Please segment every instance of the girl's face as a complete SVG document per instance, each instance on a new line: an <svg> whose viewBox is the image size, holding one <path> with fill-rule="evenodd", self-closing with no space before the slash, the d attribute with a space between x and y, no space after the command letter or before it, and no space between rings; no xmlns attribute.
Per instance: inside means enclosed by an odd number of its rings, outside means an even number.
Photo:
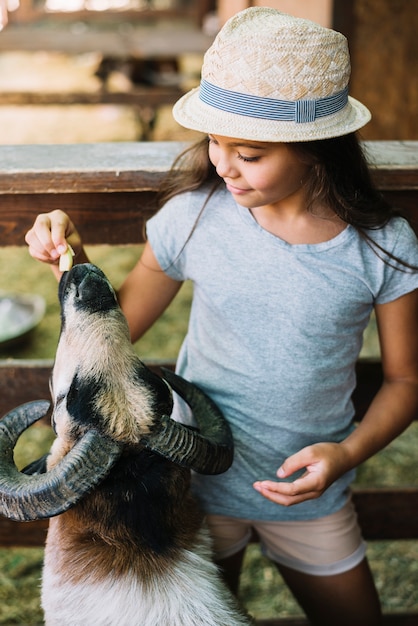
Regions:
<svg viewBox="0 0 418 626"><path fill-rule="evenodd" d="M209 135L209 157L219 176L225 181L227 188L239 204L250 209L265 206L278 209L285 203L288 207L290 202L294 203L295 208L307 206L304 201L303 184L310 166L302 162L287 144L281 143L258 142L213 135Z"/></svg>

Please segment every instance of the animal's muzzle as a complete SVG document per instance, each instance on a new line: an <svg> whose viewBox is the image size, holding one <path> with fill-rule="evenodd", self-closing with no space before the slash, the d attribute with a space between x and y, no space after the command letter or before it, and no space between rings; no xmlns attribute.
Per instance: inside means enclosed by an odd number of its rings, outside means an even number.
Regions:
<svg viewBox="0 0 418 626"><path fill-rule="evenodd" d="M78 308L85 309L91 312L97 311L102 312L114 308L118 306L116 295L113 288L103 272L96 266L89 263L73 265L72 269L62 275L59 286L59 299L63 310L67 299L71 294L74 299L74 305Z"/></svg>

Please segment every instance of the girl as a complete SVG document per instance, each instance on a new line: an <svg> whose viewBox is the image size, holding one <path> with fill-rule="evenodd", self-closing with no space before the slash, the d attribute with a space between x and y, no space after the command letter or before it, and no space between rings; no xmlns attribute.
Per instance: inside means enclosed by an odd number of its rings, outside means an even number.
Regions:
<svg viewBox="0 0 418 626"><path fill-rule="evenodd" d="M350 71L347 42L341 34L267 8L249 8L228 21L205 56L200 87L185 95L174 107L174 116L181 125L207 134L207 138L179 159L161 194L162 209L148 223L144 254L119 290L120 303L130 325L132 340L137 340L163 312L187 278L195 283L189 330L178 359L178 372L203 388L221 408L231 425L236 443L233 468L221 476L194 476L194 490L207 514L216 557L231 588L236 591L243 552L253 529L258 533L265 554L273 560L313 625L373 626L381 622L380 607L349 492L355 467L384 447L409 425L418 407L418 242L411 228L374 190L355 132L371 118L368 110L346 92ZM385 381L358 428L354 428L351 395L355 385L355 364L372 309L376 313ZM26 238L32 256L51 265L59 278L58 258L71 243L78 262L88 261L77 230L66 214L55 211L39 216ZM186 422L190 419L184 406L177 402L177 418Z"/></svg>

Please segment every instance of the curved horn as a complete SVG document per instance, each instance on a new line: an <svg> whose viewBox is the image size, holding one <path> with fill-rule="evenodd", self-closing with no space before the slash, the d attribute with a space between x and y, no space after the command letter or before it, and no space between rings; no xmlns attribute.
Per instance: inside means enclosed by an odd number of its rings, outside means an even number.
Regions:
<svg viewBox="0 0 418 626"><path fill-rule="evenodd" d="M203 474L219 474L224 472L231 466L233 459L233 443L232 434L228 424L220 411L213 401L199 388L169 370L163 368L163 377L169 384L189 405L197 422L199 431L197 431L179 423L164 415L158 425L158 430L153 432L141 442L147 447L179 465L187 467Z"/></svg>
<svg viewBox="0 0 418 626"><path fill-rule="evenodd" d="M87 432L61 461L45 474L29 476L18 471L13 459L13 450L17 440L24 430L45 415L49 407L49 401L35 401L23 405L8 413L0 422L0 514L16 521L27 521L55 516L69 509L106 476L122 452L121 446L93 430Z"/></svg>

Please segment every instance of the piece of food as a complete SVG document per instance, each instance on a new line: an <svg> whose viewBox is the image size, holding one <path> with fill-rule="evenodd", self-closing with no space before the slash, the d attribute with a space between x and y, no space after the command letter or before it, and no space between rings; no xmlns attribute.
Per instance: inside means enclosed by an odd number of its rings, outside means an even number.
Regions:
<svg viewBox="0 0 418 626"><path fill-rule="evenodd" d="M65 271L69 271L71 268L73 264L73 258L75 254L73 248L68 244L67 243L68 247L66 251L66 252L61 255L59 261L59 270L63 272Z"/></svg>

